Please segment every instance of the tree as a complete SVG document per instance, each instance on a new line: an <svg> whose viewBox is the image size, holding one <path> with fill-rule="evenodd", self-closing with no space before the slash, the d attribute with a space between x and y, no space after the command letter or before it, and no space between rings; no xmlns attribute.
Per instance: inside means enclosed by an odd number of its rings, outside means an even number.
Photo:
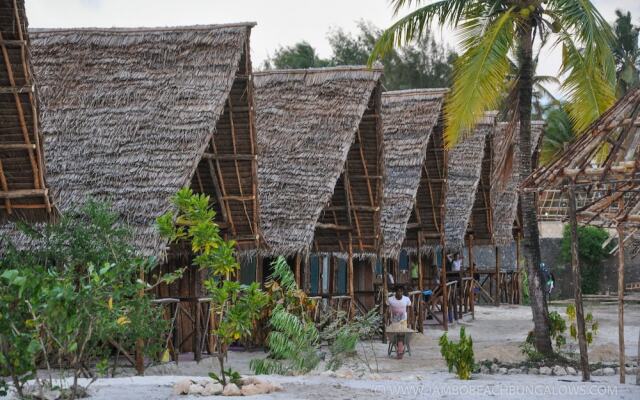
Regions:
<svg viewBox="0 0 640 400"><path fill-rule="evenodd" d="M609 236L606 230L599 227L589 226L578 226L578 255L581 265L581 274L582 278L581 283L582 289L585 294L597 294L600 288L599 284L601 280L603 268L603 263L608 256L613 247L613 243L607 243ZM569 225L565 225L563 231L563 238L561 248L561 260L566 263L571 263L571 234Z"/></svg>
<svg viewBox="0 0 640 400"><path fill-rule="evenodd" d="M384 68L383 82L386 89L393 90L416 88L445 87L450 86L453 72L453 63L457 57L456 53L437 42L430 31L414 44L404 46L396 50L389 51L380 61ZM383 31L369 23L360 20L358 27L358 31L355 35L347 33L340 29L332 32L328 35L329 42L332 48L333 55L331 59L333 65L366 65L370 54Z"/></svg>
<svg viewBox="0 0 640 400"><path fill-rule="evenodd" d="M620 10L616 10L616 20L613 27L615 36L613 51L615 57L617 82L616 93L618 97L622 97L626 92L640 83L640 51L638 46L640 27L632 25L632 20L630 12L624 13Z"/></svg>
<svg viewBox="0 0 640 400"><path fill-rule="evenodd" d="M551 163L554 160L563 152L567 143L574 139L574 133L569 115L565 108L565 104L552 104L545 109L543 114L546 125L544 135L542 141L542 148L540 156L540 162L544 165Z"/></svg>
<svg viewBox="0 0 640 400"><path fill-rule="evenodd" d="M381 59L384 70L383 83L386 89L391 90L417 88L423 88L450 87L453 71L453 63L457 57L456 53L440 44L429 33L415 44L404 46L397 50L392 50ZM358 25L358 31L354 34L339 29L329 32L328 39L333 53L329 59L320 58L314 48L308 43L303 41L291 46L278 49L273 57L267 60L262 67L266 69L276 68L283 69L321 67L347 65L365 65L382 31L370 23L361 20Z"/></svg>
<svg viewBox="0 0 640 400"><path fill-rule="evenodd" d="M485 111L498 107L510 68L509 55L515 53L518 69L517 83L513 89L517 100L513 102L512 119L519 122L521 179L531 174L531 125L534 61L533 52L535 39L540 38L540 45L547 43L562 47L563 54L560 75L564 77L561 87L569 100L567 108L577 132L582 131L614 102L615 68L611 47L613 36L611 28L589 0L442 0L424 5L427 0L391 0L396 15L407 6L414 5L418 7L385 30L371 55L370 63L393 49L421 37L432 22L457 28L463 53L456 62L451 94L445 106L445 141L448 147L453 146L469 132ZM534 324L535 346L539 352L549 356L553 351L549 335L548 310L541 283L539 235L534 194L524 193L521 197L524 227L524 246ZM501 164L506 168L509 164L507 155ZM513 140L507 140L505 145L510 145ZM508 137L514 136L512 128Z"/></svg>
<svg viewBox="0 0 640 400"><path fill-rule="evenodd" d="M282 47L278 49L273 57L265 61L264 65L264 69L272 69L272 66L278 69L299 69L319 67L325 67L330 64L330 60L321 59L317 54L314 48L306 41L296 43L292 46Z"/></svg>

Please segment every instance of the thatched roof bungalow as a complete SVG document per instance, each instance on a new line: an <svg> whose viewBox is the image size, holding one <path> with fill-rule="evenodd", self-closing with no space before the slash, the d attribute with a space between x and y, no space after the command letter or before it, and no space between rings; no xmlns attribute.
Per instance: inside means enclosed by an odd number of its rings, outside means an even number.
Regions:
<svg viewBox="0 0 640 400"><path fill-rule="evenodd" d="M473 134L463 141L457 144L448 154L448 173L445 206L445 245L447 249L458 250L464 246L464 240L468 232L473 235L474 241L479 244L491 244L493 240L493 228L491 192L493 149L492 142L496 124L497 112L489 112L484 115L475 128Z"/></svg>
<svg viewBox="0 0 640 400"><path fill-rule="evenodd" d="M170 199L181 187L190 186L213 197L227 235L238 240L242 251L257 247L255 178L255 144L251 112L249 37L253 23L237 24L167 28L33 30L31 34L34 73L38 80L42 128L46 147L47 177L57 206L63 211L84 201L88 196L109 201L133 231L135 244L144 254L162 256L166 250L166 244L154 227L155 218L170 209Z"/></svg>
<svg viewBox="0 0 640 400"><path fill-rule="evenodd" d="M493 195L493 228L494 244L497 246L504 246L509 244L513 241L515 232L514 231L520 224L520 219L518 215L519 205L519 196L518 191L521 180L519 165L519 129L516 128L514 135L513 152L513 161L512 172L508 179L492 191ZM539 147L543 134L545 121L531 121L531 128L532 156L537 159L537 155ZM506 121L498 124L493 141L493 149L505 148L501 145L505 138L509 125ZM499 157L494 157L494 174L497 173ZM497 182L497 178L494 178L494 182Z"/></svg>
<svg viewBox="0 0 640 400"><path fill-rule="evenodd" d="M27 32L27 22L23 0L0 0L0 58L2 62L0 71L0 223L10 220L25 220L31 222L44 221L50 218L53 210L44 175L44 163L42 137L38 124L36 95L29 51L29 38Z"/></svg>
<svg viewBox="0 0 640 400"><path fill-rule="evenodd" d="M379 234L379 216L382 188L382 133L380 121L380 70L361 67L337 67L321 69L269 71L255 74L256 121L259 153L258 176L261 211L260 223L266 244L265 255L297 255L311 252L347 254L350 246L354 253L377 253Z"/></svg>
<svg viewBox="0 0 640 400"><path fill-rule="evenodd" d="M382 95L383 105L382 111L385 147L385 165L384 206L381 218L383 237L382 256L386 258L397 258L402 249L414 254L418 249L418 234L424 235L420 240L423 253L428 245L437 245L441 244L442 218L442 207L444 202L446 167L444 157L444 149L442 135L441 110L446 89L418 89L386 92ZM426 233L429 237L423 238Z"/></svg>

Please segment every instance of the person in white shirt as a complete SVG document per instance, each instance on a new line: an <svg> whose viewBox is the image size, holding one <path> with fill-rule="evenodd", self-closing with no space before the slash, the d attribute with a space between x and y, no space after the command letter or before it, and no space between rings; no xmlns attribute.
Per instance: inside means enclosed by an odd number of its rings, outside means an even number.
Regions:
<svg viewBox="0 0 640 400"><path fill-rule="evenodd" d="M401 286L397 286L395 292L395 296L387 298L387 303L390 307L391 319L392 324L397 324L406 329L407 319L407 310L410 305L411 307L411 300L406 296L404 296L404 291ZM402 359L404 352L404 344L402 340L398 340L397 345L397 349L398 359Z"/></svg>
<svg viewBox="0 0 640 400"><path fill-rule="evenodd" d="M455 272L460 272L462 268L463 260L462 256L460 253L456 253L455 258L452 264L452 271Z"/></svg>

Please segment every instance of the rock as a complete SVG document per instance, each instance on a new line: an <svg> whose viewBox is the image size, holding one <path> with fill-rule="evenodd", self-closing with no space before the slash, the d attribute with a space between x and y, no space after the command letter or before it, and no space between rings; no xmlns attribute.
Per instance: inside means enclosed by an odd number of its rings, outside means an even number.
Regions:
<svg viewBox="0 0 640 400"><path fill-rule="evenodd" d="M199 395L203 393L204 389L204 387L199 384L195 383L190 385L188 392L189 395Z"/></svg>
<svg viewBox="0 0 640 400"><path fill-rule="evenodd" d="M243 385L241 389L241 394L244 396L249 396L268 393L267 392L262 390L264 385L248 384L247 385Z"/></svg>
<svg viewBox="0 0 640 400"><path fill-rule="evenodd" d="M246 385L263 383L258 378L251 376L246 376L248 377L244 377L241 379L241 383L243 386Z"/></svg>
<svg viewBox="0 0 640 400"><path fill-rule="evenodd" d="M567 374L567 373L564 367L556 365L557 366L554 366L552 370L552 374L556 376L566 376Z"/></svg>
<svg viewBox="0 0 640 400"><path fill-rule="evenodd" d="M508 372L507 368L501 367L498 372L501 374L507 374Z"/></svg>
<svg viewBox="0 0 640 400"><path fill-rule="evenodd" d="M519 368L512 368L508 370L508 375L520 374L521 373L521 369Z"/></svg>
<svg viewBox="0 0 640 400"><path fill-rule="evenodd" d="M242 395L241 391L236 384L232 383L230 383L223 387L222 396L238 396Z"/></svg>
<svg viewBox="0 0 640 400"><path fill-rule="evenodd" d="M493 363L490 368L491 373L497 373L499 370L499 366L497 364Z"/></svg>
<svg viewBox="0 0 640 400"><path fill-rule="evenodd" d="M490 368L484 365L482 365L480 369L480 373L483 374L490 374L491 372Z"/></svg>
<svg viewBox="0 0 640 400"><path fill-rule="evenodd" d="M552 373L552 369L548 367L544 366L539 369L539 374L542 375L551 375Z"/></svg>
<svg viewBox="0 0 640 400"><path fill-rule="evenodd" d="M603 375L606 376L611 376L615 375L615 370L613 368L609 367L603 369Z"/></svg>
<svg viewBox="0 0 640 400"><path fill-rule="evenodd" d="M628 375L632 375L636 374L636 369L633 367L625 367L625 374Z"/></svg>
<svg viewBox="0 0 640 400"><path fill-rule="evenodd" d="M57 400L61 398L62 394L63 393L59 390L47 390L45 389L42 394L44 400Z"/></svg>
<svg viewBox="0 0 640 400"><path fill-rule="evenodd" d="M183 379L175 383L173 388L173 392L175 395L188 394L192 383L193 382L189 379Z"/></svg>
<svg viewBox="0 0 640 400"><path fill-rule="evenodd" d="M204 388L202 392L203 397L204 396L211 396L221 394L223 391L223 387L220 383L209 382Z"/></svg>
<svg viewBox="0 0 640 400"><path fill-rule="evenodd" d="M567 374L570 375L577 375L577 373L578 373L576 369L570 366L569 365L566 369Z"/></svg>
<svg viewBox="0 0 640 400"><path fill-rule="evenodd" d="M604 374L604 373L603 369L598 369L594 370L591 374L593 376L603 376Z"/></svg>
<svg viewBox="0 0 640 400"><path fill-rule="evenodd" d="M353 378L353 372L349 370L339 370L335 373L338 378L351 379Z"/></svg>
<svg viewBox="0 0 640 400"><path fill-rule="evenodd" d="M528 373L529 374L535 375L539 375L540 373L539 369L537 368L529 368Z"/></svg>

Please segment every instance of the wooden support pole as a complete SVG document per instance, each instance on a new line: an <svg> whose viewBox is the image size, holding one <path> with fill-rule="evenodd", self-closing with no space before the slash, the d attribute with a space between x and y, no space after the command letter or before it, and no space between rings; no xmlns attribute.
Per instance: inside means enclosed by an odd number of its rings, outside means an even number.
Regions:
<svg viewBox="0 0 640 400"><path fill-rule="evenodd" d="M351 298L349 315L349 319L354 317L355 296L354 283L354 277L353 254L353 247L351 234L349 234L348 253L348 287L349 295Z"/></svg>
<svg viewBox="0 0 640 400"><path fill-rule="evenodd" d="M329 274L328 291L329 297L330 297L334 296L335 292L336 284L335 282L337 273L336 275L337 264L334 256L330 254L329 259Z"/></svg>
<svg viewBox="0 0 640 400"><path fill-rule="evenodd" d="M590 381L590 371L589 367L583 307L582 301L581 282L580 267L578 255L578 236L577 215L576 204L575 187L571 184L568 191L569 195L569 214L571 237L571 260L573 279L575 307L576 309L576 321L578 333L578 337L580 356L580 361L582 373L582 381Z"/></svg>
<svg viewBox="0 0 640 400"><path fill-rule="evenodd" d="M135 367L137 375L143 376L145 369L144 362L144 342L142 338L137 338L135 348ZM145 276L143 267L140 267L139 274L139 278L141 282L145 282ZM140 289L138 294L141 299L144 295L144 289Z"/></svg>
<svg viewBox="0 0 640 400"><path fill-rule="evenodd" d="M501 257L500 248L497 246L495 246L495 294L494 303L497 308L500 304L500 271Z"/></svg>
<svg viewBox="0 0 640 400"><path fill-rule="evenodd" d="M619 347L619 373L620 383L625 384L625 354L624 331L624 271L625 263L624 248L625 232L622 223L618 223L617 229L619 238L618 253L618 325Z"/></svg>
<svg viewBox="0 0 640 400"><path fill-rule="evenodd" d="M475 271L473 251L473 236L471 233L468 237L468 258L469 268L471 280L470 291L471 291L470 296L470 310L472 315L472 319L475 319L475 288L476 284L475 277Z"/></svg>
<svg viewBox="0 0 640 400"><path fill-rule="evenodd" d="M300 253L296 253L295 264L295 276L296 284L300 289L301 287L301 258Z"/></svg>
<svg viewBox="0 0 640 400"><path fill-rule="evenodd" d="M383 258L382 262L382 280L383 290L380 308L382 316L382 322L383 328L382 337L383 343L386 343L386 321L385 319L387 306L388 292L388 287L387 283L388 279L388 260Z"/></svg>
<svg viewBox="0 0 640 400"><path fill-rule="evenodd" d="M424 275L423 268L424 268L422 256L421 252L422 244L422 233L420 230L418 233L418 247L417 251L418 263L418 287L420 294L418 297L419 304L418 305L418 316L415 318L419 319L418 324L418 331L423 332L424 325L423 314L423 300L422 302L424 287L423 277Z"/></svg>
<svg viewBox="0 0 640 400"><path fill-rule="evenodd" d="M442 247L441 279L441 290L443 298L443 304L442 302L443 312L443 326L445 331L448 331L449 314L448 307L447 279L446 268L446 249L444 245Z"/></svg>
<svg viewBox="0 0 640 400"><path fill-rule="evenodd" d="M521 295L520 278L520 271L521 267L520 263L521 253L521 238L519 233L516 238L516 269L517 283L516 281L517 294L514 302L517 304L521 304L522 299Z"/></svg>

